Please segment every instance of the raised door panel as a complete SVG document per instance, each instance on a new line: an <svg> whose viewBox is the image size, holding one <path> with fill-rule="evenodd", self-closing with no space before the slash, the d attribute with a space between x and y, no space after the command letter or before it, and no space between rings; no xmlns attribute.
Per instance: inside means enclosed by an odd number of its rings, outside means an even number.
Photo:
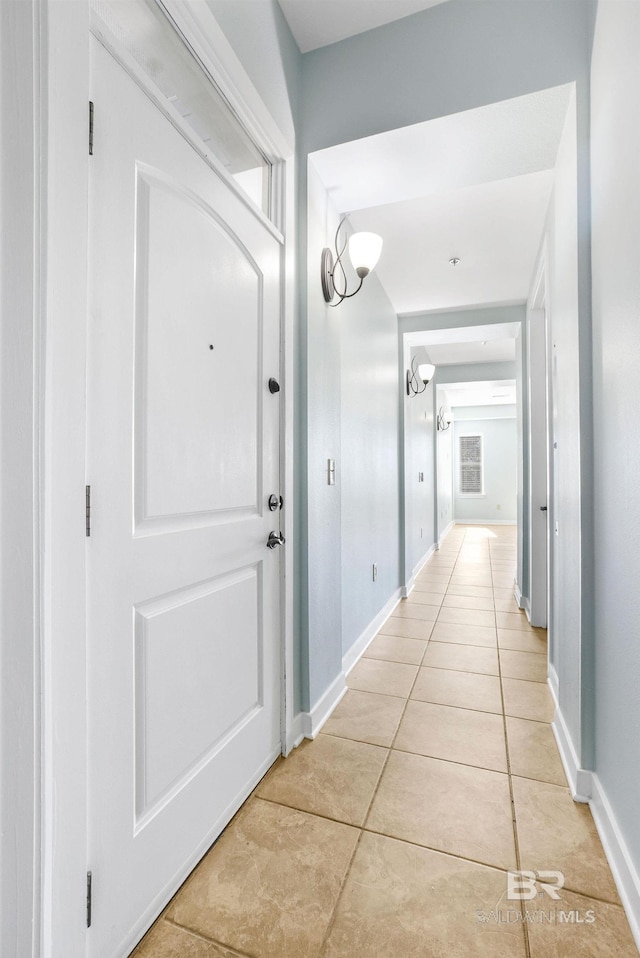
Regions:
<svg viewBox="0 0 640 958"><path fill-rule="evenodd" d="M261 494L259 461L263 428L262 417L262 315L263 285L261 272L241 242L201 199L158 173L138 168L136 232L136 363L135 462L136 532L163 531L169 518L173 529L199 521L222 521L256 512Z"/></svg>

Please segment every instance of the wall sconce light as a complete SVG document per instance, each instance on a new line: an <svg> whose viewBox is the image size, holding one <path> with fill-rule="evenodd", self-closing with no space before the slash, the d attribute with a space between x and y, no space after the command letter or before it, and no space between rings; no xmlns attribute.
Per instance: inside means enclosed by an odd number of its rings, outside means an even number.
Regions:
<svg viewBox="0 0 640 958"><path fill-rule="evenodd" d="M451 423L451 418L445 418L444 410L442 406L438 409L437 418L437 431L446 431L450 427Z"/></svg>
<svg viewBox="0 0 640 958"><path fill-rule="evenodd" d="M421 364L416 367L416 358L414 357L411 363L411 369L407 370L406 379L406 390L409 397L418 395L424 392L430 380L432 379L435 372L435 366L429 363Z"/></svg>
<svg viewBox="0 0 640 958"><path fill-rule="evenodd" d="M323 248L321 260L321 276L322 288L325 301L334 307L340 304L344 299L353 297L361 288L365 277L372 271L379 259L382 247L382 239L376 234L368 232L354 233L347 242L346 237L339 251L338 246L338 236L346 218L344 216L337 229L334 243L336 260L329 248ZM350 261L360 281L356 289L349 293L347 279L342 259L348 244ZM338 296L337 302L332 302L334 295Z"/></svg>

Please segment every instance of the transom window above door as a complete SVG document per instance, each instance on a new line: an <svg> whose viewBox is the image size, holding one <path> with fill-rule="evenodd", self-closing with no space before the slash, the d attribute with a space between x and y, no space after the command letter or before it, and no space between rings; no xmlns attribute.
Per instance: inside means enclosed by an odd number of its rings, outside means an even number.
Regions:
<svg viewBox="0 0 640 958"><path fill-rule="evenodd" d="M158 91L168 110L175 111L205 148L204 154L213 156L224 168L237 185L267 217L272 218L271 200L272 164L253 140L205 67L184 39L162 4L152 0L93 0L92 7L94 13L116 41Z"/></svg>

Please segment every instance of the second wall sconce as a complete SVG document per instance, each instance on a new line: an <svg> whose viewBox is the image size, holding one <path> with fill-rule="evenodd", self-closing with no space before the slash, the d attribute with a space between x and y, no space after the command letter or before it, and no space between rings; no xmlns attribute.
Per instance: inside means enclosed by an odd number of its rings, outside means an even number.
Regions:
<svg viewBox="0 0 640 958"><path fill-rule="evenodd" d="M421 364L416 366L417 359L414 357L411 363L411 368L407 370L406 379L406 392L409 397L418 395L424 392L430 380L432 379L435 372L435 366L429 363Z"/></svg>
<svg viewBox="0 0 640 958"><path fill-rule="evenodd" d="M321 281L325 302L334 307L340 304L344 299L353 297L360 289L365 278L378 262L382 247L382 238L375 233L365 232L354 233L349 240L345 239L340 249L338 247L338 238L346 216L339 223L334 242L335 252L335 263L332 251L328 248L323 248L321 260ZM342 258L348 245L350 261L361 282L352 292L348 292L348 284ZM337 302L332 302L334 295L338 296Z"/></svg>
<svg viewBox="0 0 640 958"><path fill-rule="evenodd" d="M437 414L437 431L446 431L450 427L452 420L449 413L448 417L444 411L444 409L441 405Z"/></svg>

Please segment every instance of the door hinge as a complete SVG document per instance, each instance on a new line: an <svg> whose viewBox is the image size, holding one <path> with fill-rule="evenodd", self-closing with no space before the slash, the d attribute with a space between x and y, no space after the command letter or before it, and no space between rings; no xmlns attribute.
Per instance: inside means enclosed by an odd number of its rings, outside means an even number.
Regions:
<svg viewBox="0 0 640 958"><path fill-rule="evenodd" d="M86 524L86 537L90 537L91 533L91 486L87 484L86 489L85 516Z"/></svg>
<svg viewBox="0 0 640 958"><path fill-rule="evenodd" d="M86 925L88 929L91 926L92 918L92 872L88 870L86 878Z"/></svg>
<svg viewBox="0 0 640 958"><path fill-rule="evenodd" d="M93 155L94 124L94 105L93 101L89 101L89 155Z"/></svg>

